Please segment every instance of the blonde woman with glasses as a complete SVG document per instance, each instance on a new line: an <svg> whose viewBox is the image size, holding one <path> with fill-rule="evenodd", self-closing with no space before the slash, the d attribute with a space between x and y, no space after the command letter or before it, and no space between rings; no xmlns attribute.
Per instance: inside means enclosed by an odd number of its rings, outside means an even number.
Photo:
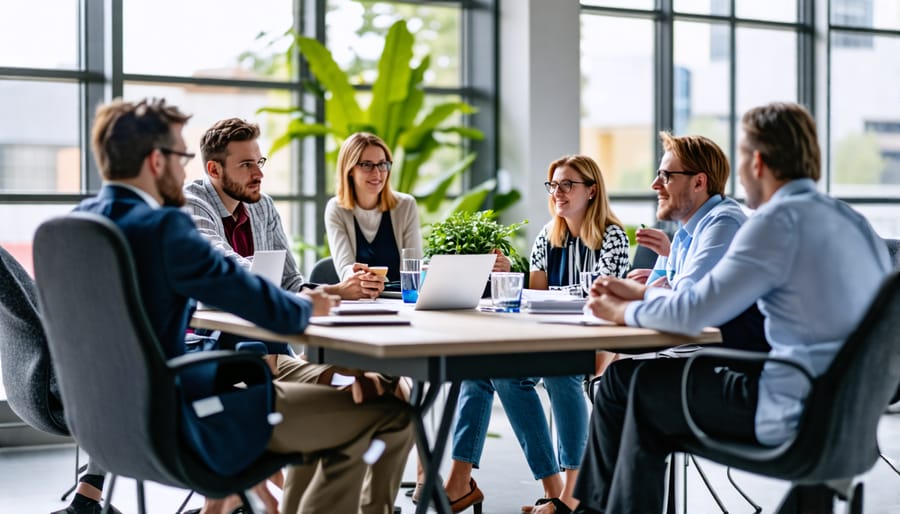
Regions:
<svg viewBox="0 0 900 514"><path fill-rule="evenodd" d="M472 469L478 465L485 442L494 390L498 394L534 477L542 483L543 495L534 506L523 506L523 512L568 513L576 506L572 491L586 444L588 427L588 409L582 390L583 376L525 377L506 379L463 381L457 410L458 422L454 430L451 469L445 487L455 513L473 505L477 514L485 496L471 477ZM529 287L536 289L580 287L580 272L588 271L601 275L624 277L629 267L628 240L621 223L610 209L601 172L595 161L586 155L561 157L550 164L545 185L550 195L548 206L552 219L538 235L532 250ZM542 379L549 394L553 416L557 423L557 445L553 444L548 423L535 387Z"/></svg>
<svg viewBox="0 0 900 514"><path fill-rule="evenodd" d="M342 280L370 266L388 266L387 280L400 282L400 248L414 248L421 256L422 244L419 218L415 199L410 195L392 191L390 184L392 161L391 151L380 137L367 133L355 133L345 140L339 151L336 170L336 196L327 203L325 214L326 231L335 268Z"/></svg>

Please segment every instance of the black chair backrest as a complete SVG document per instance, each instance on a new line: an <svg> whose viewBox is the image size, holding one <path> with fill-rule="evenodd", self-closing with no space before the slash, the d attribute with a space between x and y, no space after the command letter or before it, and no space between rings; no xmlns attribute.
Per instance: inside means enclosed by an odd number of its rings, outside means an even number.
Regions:
<svg viewBox="0 0 900 514"><path fill-rule="evenodd" d="M637 245L634 256L632 260L631 269L652 269L655 265L658 255L656 252L649 248L641 245Z"/></svg>
<svg viewBox="0 0 900 514"><path fill-rule="evenodd" d="M877 429L881 416L900 383L900 272L893 272L886 278L863 320L846 341L827 371L819 377L807 404L805 418L797 440L809 439L820 441L814 465L806 473L809 479L817 480L834 479L837 471L845 477L851 477L869 470L878 459Z"/></svg>
<svg viewBox="0 0 900 514"><path fill-rule="evenodd" d="M33 280L18 262L4 249L0 247L0 362L2 366L2 378L9 405L13 412L32 427L51 434L65 436L69 435L63 412L61 396L52 367L47 341L37 308L38 303L37 292Z"/></svg>
<svg viewBox="0 0 900 514"><path fill-rule="evenodd" d="M746 458L731 451L713 449L696 440L684 441L683 448L690 452L730 466L773 477L801 483L820 483L830 480L848 479L868 471L878 459L877 429L880 418L900 383L900 272L895 271L885 279L869 309L858 326L845 342L824 374L815 379L814 387L806 402L796 438L782 451L733 443L727 444L736 450L757 454L759 458Z"/></svg>
<svg viewBox="0 0 900 514"><path fill-rule="evenodd" d="M325 257L315 263L310 273L309 282L317 284L336 284L341 281L335 268L332 257Z"/></svg>
<svg viewBox="0 0 900 514"><path fill-rule="evenodd" d="M116 226L104 217L83 213L76 213L41 224L34 241L35 275L51 356L59 382L69 428L78 442L100 466L117 474L178 486L177 471L171 468L181 436L177 429L177 407L174 381L169 373L160 347L143 309L129 246Z"/></svg>

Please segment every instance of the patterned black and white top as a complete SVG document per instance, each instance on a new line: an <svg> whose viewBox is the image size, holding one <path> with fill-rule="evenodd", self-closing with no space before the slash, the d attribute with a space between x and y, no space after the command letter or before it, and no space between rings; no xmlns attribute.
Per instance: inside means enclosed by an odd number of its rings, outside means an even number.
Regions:
<svg viewBox="0 0 900 514"><path fill-rule="evenodd" d="M547 275L549 287L575 285L580 284L580 272L590 270L605 276L624 277L629 269L629 245L626 233L622 228L616 225L609 225L605 231L603 242L600 249L594 250L586 246L580 239L567 235L563 247L551 247L549 233L552 222L545 225L535 240L532 251L530 271L544 271Z"/></svg>

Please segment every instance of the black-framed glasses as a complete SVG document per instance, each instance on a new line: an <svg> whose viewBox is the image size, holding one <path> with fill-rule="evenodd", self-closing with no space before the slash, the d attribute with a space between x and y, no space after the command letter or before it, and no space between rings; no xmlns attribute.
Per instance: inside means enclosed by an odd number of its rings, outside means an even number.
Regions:
<svg viewBox="0 0 900 514"><path fill-rule="evenodd" d="M392 166L392 162L384 160L386 161L380 161L376 163L369 161L362 161L357 163L356 166L366 173L372 173L376 169L380 172L386 173L391 171Z"/></svg>
<svg viewBox="0 0 900 514"><path fill-rule="evenodd" d="M669 182L672 175L684 175L693 176L704 172L696 171L674 171L659 169L656 176L661 180L664 185L668 185Z"/></svg>
<svg viewBox="0 0 900 514"><path fill-rule="evenodd" d="M548 181L544 182L544 186L549 194L554 194L558 190L564 193L569 193L572 189L574 184L583 184L587 186L593 185L595 181L579 181L564 180L560 181Z"/></svg>
<svg viewBox="0 0 900 514"><path fill-rule="evenodd" d="M186 152L164 147L159 147L158 150L166 155L175 155L179 156L180 163L184 167L195 157L195 153Z"/></svg>

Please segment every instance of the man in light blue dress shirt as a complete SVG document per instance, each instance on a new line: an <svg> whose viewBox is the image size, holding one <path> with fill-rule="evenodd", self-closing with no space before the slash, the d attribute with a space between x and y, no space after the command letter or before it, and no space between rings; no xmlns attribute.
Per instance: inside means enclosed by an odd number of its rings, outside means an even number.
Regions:
<svg viewBox="0 0 900 514"><path fill-rule="evenodd" d="M773 103L747 111L743 118L738 173L750 206L758 211L739 229L725 255L713 269L689 288L676 290L652 288L636 298L633 280L603 279L594 284L588 306L596 316L626 324L695 335L706 326L719 325L740 313L753 300L766 317L765 332L772 355L793 360L817 377L825 371L848 335L858 325L890 267L886 246L863 217L848 206L815 190L820 174L820 151L813 119L805 109L792 103ZM591 421L591 434L574 494L582 502L576 513L661 512L664 492L665 460L678 439L691 435L681 411L681 359L659 359L648 361L620 361L609 368L600 384ZM730 368L728 362L704 361L692 370L687 401L701 429L714 435L766 445L778 445L795 433L809 387L800 373L785 366L766 365L759 374Z"/></svg>
<svg viewBox="0 0 900 514"><path fill-rule="evenodd" d="M639 229L635 235L638 243L655 251L659 256L653 270L636 269L627 274L629 278L653 287L665 287L678 291L691 287L706 275L721 260L738 230L748 218L738 203L724 195L726 183L730 174L730 166L724 153L712 140L700 135L675 136L661 131L660 137L664 152L655 178L651 185L658 197L657 218L664 221L676 221L680 224L671 244L666 233L659 229L647 228ZM763 317L752 299L737 316L720 325L724 346L755 351L769 351L763 332Z"/></svg>

